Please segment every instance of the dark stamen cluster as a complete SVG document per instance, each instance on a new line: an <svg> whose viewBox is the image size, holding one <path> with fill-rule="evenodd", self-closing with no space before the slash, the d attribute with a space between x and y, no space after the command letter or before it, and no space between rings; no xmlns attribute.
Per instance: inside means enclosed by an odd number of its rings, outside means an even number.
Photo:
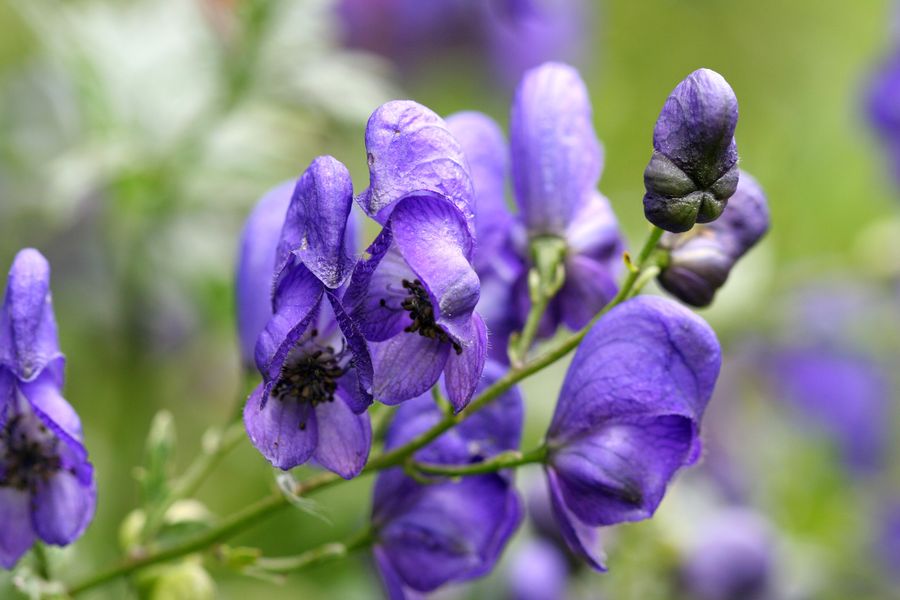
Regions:
<svg viewBox="0 0 900 600"><path fill-rule="evenodd" d="M333 401L337 386L337 380L347 372L347 366L342 367L341 363L345 350L335 351L332 346L321 346L315 343L308 352L297 352L296 357L289 357L285 362L279 378L272 391L272 396L280 401L290 401L309 404L313 406L326 402ZM306 423L302 422L298 427L305 430ZM312 338L316 338L317 332L313 329Z"/></svg>
<svg viewBox="0 0 900 600"><path fill-rule="evenodd" d="M461 354L462 348L457 342L451 339L445 330L436 323L434 311L429 295L420 280L411 281L404 279L402 282L403 288L407 290L408 294L401 304L402 308L409 312L412 322L404 331L411 332L418 332L421 336L432 339L437 339L445 343L450 343L457 354Z"/></svg>
<svg viewBox="0 0 900 600"><path fill-rule="evenodd" d="M0 460L3 464L3 475L0 479L0 487L11 487L18 490L33 490L39 482L45 481L61 469L61 460L57 451L58 438L51 436L43 424L37 425L38 437L29 434L28 427L23 427L23 418L21 414L15 414L9 418L0 432Z"/></svg>

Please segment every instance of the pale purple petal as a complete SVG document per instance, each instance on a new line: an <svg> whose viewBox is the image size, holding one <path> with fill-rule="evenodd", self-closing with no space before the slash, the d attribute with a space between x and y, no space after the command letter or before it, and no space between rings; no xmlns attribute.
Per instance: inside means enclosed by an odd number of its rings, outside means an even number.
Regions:
<svg viewBox="0 0 900 600"><path fill-rule="evenodd" d="M34 531L31 524L29 493L9 487L0 487L0 522L4 524L0 529L0 566L6 569L12 569L24 553L29 550L36 540Z"/></svg>
<svg viewBox="0 0 900 600"><path fill-rule="evenodd" d="M66 471L60 471L40 484L32 500L32 526L37 536L47 543L66 546L81 535L93 517L96 501L93 486L87 486L74 475Z"/></svg>
<svg viewBox="0 0 900 600"><path fill-rule="evenodd" d="M563 234L572 221L588 193L596 187L602 170L603 153L593 127L592 111L586 87L575 69L559 63L546 63L527 72L519 86L513 103L510 124L510 140L512 156L512 173L516 199L528 231L534 234Z"/></svg>
<svg viewBox="0 0 900 600"><path fill-rule="evenodd" d="M428 338L415 333L402 332L389 340L371 344L374 375L374 398L380 402L393 405L418 396L429 390L437 381L445 367L451 348L451 344L432 338Z"/></svg>
<svg viewBox="0 0 900 600"><path fill-rule="evenodd" d="M607 570L605 563L605 555L600 548L600 542L597 528L589 526L579 520L566 506L559 488L557 476L552 468L547 468L546 473L552 510L564 540L572 551L583 559L596 571L603 572Z"/></svg>
<svg viewBox="0 0 900 600"><path fill-rule="evenodd" d="M566 597L568 574L569 570L565 555L558 548L549 542L538 539L528 540L515 554L507 578L510 591L510 600L561 600Z"/></svg>
<svg viewBox="0 0 900 600"><path fill-rule="evenodd" d="M252 367L254 359L254 350L257 338L272 314L272 297L277 245L295 182L285 182L266 193L258 202L246 221L242 232L236 276L236 296L238 328L243 362L245 366Z"/></svg>
<svg viewBox="0 0 900 600"><path fill-rule="evenodd" d="M575 255L568 258L565 263L566 273L563 286L554 300L555 308L563 323L571 329L577 330L585 326L618 293L618 285L615 273L608 264L600 263L587 256Z"/></svg>
<svg viewBox="0 0 900 600"><path fill-rule="evenodd" d="M22 393L29 401L36 412L41 413L51 419L68 436L73 440L81 442L82 438L82 429L80 419L72 407L61 395L58 384L46 369L32 382L20 384L20 389Z"/></svg>
<svg viewBox="0 0 900 600"><path fill-rule="evenodd" d="M321 403L315 407L316 419L318 427L318 443L314 455L315 460L324 467L346 479L351 479L360 473L367 461L372 441L372 432L368 413L355 414L345 401L342 394L338 393L333 401Z"/></svg>
<svg viewBox="0 0 900 600"><path fill-rule="evenodd" d="M348 254L346 236L348 219L353 203L353 189L349 172L343 164L329 156L320 156L314 160L297 181L285 219L277 252L276 264L278 271L295 256L327 287L333 289L340 287L349 275L355 259L353 254Z"/></svg>
<svg viewBox="0 0 900 600"><path fill-rule="evenodd" d="M473 227L473 187L462 148L450 132L444 120L428 108L412 101L390 101L378 108L369 119L366 130L366 145L371 185L358 199L366 214L385 225L395 202L412 193L425 190L445 196L460 210L469 226Z"/></svg>
<svg viewBox="0 0 900 600"><path fill-rule="evenodd" d="M264 457L277 468L288 470L308 461L318 445L318 425L315 411L309 403L271 399L264 403L268 390L260 383L249 398L244 409L244 422L251 441Z"/></svg>
<svg viewBox="0 0 900 600"><path fill-rule="evenodd" d="M483 321L477 313L472 315L471 326L474 331L469 342L463 345L461 353L451 352L444 370L444 379L449 400L457 413L467 406L480 382L486 359L487 345L487 332Z"/></svg>
<svg viewBox="0 0 900 600"><path fill-rule="evenodd" d="M372 402L373 370L371 358L367 344L356 322L347 315L340 301L330 290L327 294L330 308L350 351L353 355L348 373L343 376L342 381L350 380L345 388L347 395L346 399L347 403L356 414L362 413Z"/></svg>

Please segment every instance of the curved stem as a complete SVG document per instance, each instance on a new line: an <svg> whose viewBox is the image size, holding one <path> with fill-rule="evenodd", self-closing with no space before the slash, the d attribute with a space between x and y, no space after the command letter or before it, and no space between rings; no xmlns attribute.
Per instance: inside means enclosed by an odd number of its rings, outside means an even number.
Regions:
<svg viewBox="0 0 900 600"><path fill-rule="evenodd" d="M511 451L500 453L487 460L481 462L463 465L453 465L413 462L411 466L421 473L450 476L460 476L491 473L508 468L513 468L528 464L543 463L547 457L548 449L544 446L540 446L526 453Z"/></svg>
<svg viewBox="0 0 900 600"><path fill-rule="evenodd" d="M342 543L333 542L324 544L295 556L268 558L264 557L257 560L250 570L259 570L269 574L285 574L295 572L344 558L352 552L369 546L373 543L375 538L374 531L370 528L366 528L355 535L347 541Z"/></svg>
<svg viewBox="0 0 900 600"><path fill-rule="evenodd" d="M631 271L617 294L584 328L553 345L541 355L520 366L514 366L504 375L474 398L468 406L458 414L447 414L430 429L404 445L383 453L371 459L362 473L366 474L401 465L418 450L424 447L457 424L485 407L520 381L552 364L576 348L595 323L613 308L629 298L637 280L663 233L661 229L654 227L639 255L635 269ZM263 499L226 519L215 527L180 543L139 557L131 558L71 586L67 592L73 596L117 578L147 567L203 550L230 537L287 507L290 503L284 494L279 493ZM344 481L335 473L323 472L297 484L294 494L302 496Z"/></svg>

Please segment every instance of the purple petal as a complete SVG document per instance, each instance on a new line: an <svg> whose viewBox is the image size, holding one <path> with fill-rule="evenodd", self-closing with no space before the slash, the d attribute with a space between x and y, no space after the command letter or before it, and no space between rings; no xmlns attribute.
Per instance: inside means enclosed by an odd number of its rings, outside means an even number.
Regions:
<svg viewBox="0 0 900 600"><path fill-rule="evenodd" d="M618 285L615 274L608 264L600 263L587 256L573 255L566 262L566 272L564 284L553 303L558 305L557 310L566 326L575 331L583 327L618 293Z"/></svg>
<svg viewBox="0 0 900 600"><path fill-rule="evenodd" d="M355 321L350 318L345 311L340 300L330 291L326 292L331 310L350 351L353 356L349 372L344 377L349 377L353 380L352 385L347 388L347 402L355 414L361 414L372 402L373 370L371 358L367 344Z"/></svg>
<svg viewBox="0 0 900 600"><path fill-rule="evenodd" d="M547 468L546 473L550 495L551 505L556 522L563 537L570 549L576 554L581 557L595 570L601 572L606 572L605 555L600 549L599 539L597 528L589 526L579 521L577 517L567 509L558 485L557 477L552 468Z"/></svg>
<svg viewBox="0 0 900 600"><path fill-rule="evenodd" d="M702 189L712 185L737 162L737 152L734 135L738 117L738 103L733 91L722 75L708 69L699 69L680 82L667 99L654 129L653 141L654 149L670 159Z"/></svg>
<svg viewBox="0 0 900 600"><path fill-rule="evenodd" d="M353 189L349 172L343 164L329 156L320 156L314 160L298 180L288 208L277 251L278 270L289 261L293 254L327 287L333 289L340 287L349 275L354 263L353 254L348 254L346 237L348 217L353 203Z"/></svg>
<svg viewBox="0 0 900 600"><path fill-rule="evenodd" d="M409 313L399 305L405 297L406 291L402 289L402 281L416 279L416 275L403 258L395 244L390 229L385 228L368 249L365 257L355 267L352 278L342 300L367 339L374 342L387 340L400 332L412 323Z"/></svg>
<svg viewBox="0 0 900 600"><path fill-rule="evenodd" d="M323 293L323 287L320 281L301 264L288 269L280 281L273 297L274 313L258 338L255 350L256 363L260 371L267 380L277 379L285 359L310 324L316 317Z"/></svg>
<svg viewBox="0 0 900 600"><path fill-rule="evenodd" d="M96 503L96 492L93 485L86 485L74 475L66 471L60 471L40 484L32 500L32 525L37 536L49 544L66 545L75 540L83 533L93 516Z"/></svg>
<svg viewBox="0 0 900 600"><path fill-rule="evenodd" d="M31 523L29 493L8 487L0 487L0 521L3 525L0 529L0 566L6 569L12 569L24 553L28 551L35 542L35 536Z"/></svg>
<svg viewBox="0 0 900 600"><path fill-rule="evenodd" d="M616 217L607 198L598 192L592 191L578 210L575 217L566 230L565 237L570 253L586 256L606 265L612 273L617 274L623 266L622 255L624 251L624 244Z"/></svg>
<svg viewBox="0 0 900 600"><path fill-rule="evenodd" d="M277 246L294 185L294 182L285 182L266 193L255 206L243 227L236 277L237 318L242 357L245 367L253 366L255 342L272 314L272 298Z"/></svg>
<svg viewBox="0 0 900 600"><path fill-rule="evenodd" d="M569 568L564 555L555 545L537 538L528 541L515 553L508 577L508 584L511 591L510 600L548 600L565 598L567 594L567 584Z"/></svg>
<svg viewBox="0 0 900 600"><path fill-rule="evenodd" d="M447 118L447 124L451 132L457 139L463 148L474 184L475 200L473 207L475 215L476 236L478 241L478 252L489 257L495 249L502 245L513 218L506 204L506 179L509 166L508 147L500 128L489 116L473 111L468 111L454 114Z"/></svg>
<svg viewBox="0 0 900 600"><path fill-rule="evenodd" d="M474 333L471 337L471 341L464 345L461 353L451 352L447 361L444 371L444 378L449 400L457 413L467 406L473 395L480 381L486 358L487 346L487 333L483 320L476 312L472 315L471 324Z"/></svg>
<svg viewBox="0 0 900 600"><path fill-rule="evenodd" d="M461 338L469 328L469 321L473 310L478 301L480 287L478 277L469 261L474 241L467 230L463 215L442 197L431 195L419 195L406 198L395 207L390 224L398 250L430 294L435 312L435 319L452 337Z"/></svg>
<svg viewBox="0 0 900 600"><path fill-rule="evenodd" d="M58 344L56 324L51 303L50 287L50 266L44 257L35 249L27 248L17 253L9 274L4 302L0 316L0 362L15 372L21 380L32 380L47 363L61 357Z"/></svg>
<svg viewBox="0 0 900 600"><path fill-rule="evenodd" d="M318 445L318 426L316 413L310 404L274 399L264 402L268 391L261 383L253 392L245 405L244 420L249 437L254 445L271 464L283 470L288 470L308 461Z"/></svg>
<svg viewBox="0 0 900 600"><path fill-rule="evenodd" d="M389 340L371 344L374 374L374 393L375 399L385 404L393 405L425 393L436 383L446 365L448 356L451 351L451 345L434 338L427 338L416 333L402 332Z"/></svg>
<svg viewBox="0 0 900 600"><path fill-rule="evenodd" d="M346 479L351 479L359 474L367 462L372 440L371 426L368 414L364 413L360 415L355 414L344 400L342 394L338 394L333 401L318 404L315 409L318 432L318 444L315 450L314 457L321 465Z"/></svg>
<svg viewBox="0 0 900 600"><path fill-rule="evenodd" d="M474 218L472 208L473 188L462 147L450 132L444 120L428 108L407 100L388 102L377 109L369 119L366 130L366 144L370 176L370 187L360 196L359 201L366 214L383 224L387 222L392 207L400 199L414 192L425 190L445 196L460 210L470 227Z"/></svg>
<svg viewBox="0 0 900 600"><path fill-rule="evenodd" d="M548 63L527 72L517 90L512 109L510 124L510 138L512 157L512 173L516 199L528 230L533 234L563 234L588 194L598 184L603 162L602 149L593 128L591 106L586 87L574 68L558 63Z"/></svg>
<svg viewBox="0 0 900 600"><path fill-rule="evenodd" d="M20 384L20 389L36 411L51 420L71 439L78 442L82 441L82 429L80 419L72 407L61 395L58 386L51 373L45 370L32 382Z"/></svg>
<svg viewBox="0 0 900 600"><path fill-rule="evenodd" d="M382 548L375 546L373 551L376 561L377 568L385 588L385 591L389 600L424 600L425 596L422 594L405 586L397 573L394 569Z"/></svg>

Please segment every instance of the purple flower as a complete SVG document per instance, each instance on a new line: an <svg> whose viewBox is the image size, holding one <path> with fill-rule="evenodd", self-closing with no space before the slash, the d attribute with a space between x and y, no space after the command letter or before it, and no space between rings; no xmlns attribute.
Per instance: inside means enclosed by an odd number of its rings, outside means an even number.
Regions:
<svg viewBox="0 0 900 600"><path fill-rule="evenodd" d="M258 335L264 329L272 314L272 288L275 266L276 252L287 209L296 183L291 181L281 184L270 190L260 199L248 218L242 231L236 276L236 297L239 338L242 360L245 368L252 369L255 364L255 347Z"/></svg>
<svg viewBox="0 0 900 600"><path fill-rule="evenodd" d="M643 200L646 218L656 226L675 233L687 231L696 224L713 221L721 214L738 183L737 150L734 134L738 117L738 106L734 92L722 76L710 69L698 69L677 85L666 101L654 129L653 140L654 152L644 174L646 193Z"/></svg>
<svg viewBox="0 0 900 600"><path fill-rule="evenodd" d="M254 359L264 379L251 395L244 410L245 425L253 444L274 466L286 470L312 459L345 478L357 476L365 464L371 444L370 421L364 411L371 402L372 369L367 347L361 333L342 307L341 294L354 263L346 225L353 198L350 175L339 161L327 156L317 158L297 181L287 212L273 262L275 269L271 316L257 340Z"/></svg>
<svg viewBox="0 0 900 600"><path fill-rule="evenodd" d="M697 535L694 546L685 556L681 572L683 582L691 598L698 600L762 600L773 597L771 588L774 572L774 541L768 524L760 515L745 509L728 509L716 514Z"/></svg>
<svg viewBox="0 0 900 600"><path fill-rule="evenodd" d="M724 284L731 270L740 258L764 236L769 227L769 213L765 195L756 180L746 172L741 172L738 186L721 217L712 223L697 226L687 232L678 234L665 233L659 245L669 251L668 261L658 278L662 287L684 302L700 307L709 305L720 287Z"/></svg>
<svg viewBox="0 0 900 600"><path fill-rule="evenodd" d="M711 395L721 364L720 348L712 329L700 318L678 304L658 297L637 297L615 308L592 328L578 349L565 380L546 440L550 453L546 469L553 507L561 529L571 548L598 570L605 569L596 548L596 527L648 518L654 513L677 469L695 462L700 454L699 423Z"/></svg>
<svg viewBox="0 0 900 600"><path fill-rule="evenodd" d="M866 106L869 120L872 127L882 140L887 149L894 177L900 181L900 112L897 108L900 103L900 46L893 49L891 53L882 63L873 75L867 91Z"/></svg>
<svg viewBox="0 0 900 600"><path fill-rule="evenodd" d="M38 538L49 544L66 545L80 537L93 517L96 501L96 491L92 468L83 445L80 419L61 394L64 377L65 358L60 351L49 286L50 268L45 258L33 248L18 252L10 271L0 321L0 524L0 565L10 569Z"/></svg>
<svg viewBox="0 0 900 600"><path fill-rule="evenodd" d="M763 359L764 372L770 376L779 397L800 411L804 425L810 425L831 436L839 446L848 465L859 472L871 471L884 465L890 442L890 380L886 371L878 362L861 355L823 345L801 347L771 349Z"/></svg>
<svg viewBox="0 0 900 600"><path fill-rule="evenodd" d="M527 542L515 553L508 576L509 596L510 600L563 600L567 594L569 569L566 558L555 545L540 539L534 539Z"/></svg>
<svg viewBox="0 0 900 600"><path fill-rule="evenodd" d="M440 480L424 485L406 476L400 467L381 472L375 484L372 517L377 539L373 549L378 567L389 595L393 599L416 597L419 592L430 592L447 583L465 581L485 575L492 570L503 548L521 521L520 501L511 481L511 474L506 472L462 477L458 480ZM419 461L442 464L467 464L519 446L523 417L522 399L517 389L513 388L487 408L477 413L418 452L414 457ZM399 408L388 432L385 443L387 449L402 445L427 430L442 418L441 412L428 394L405 403ZM483 388L502 374L500 368L492 365L487 369Z"/></svg>
<svg viewBox="0 0 900 600"><path fill-rule="evenodd" d="M471 262L474 250L474 216L472 212L472 183L460 145L447 128L446 123L429 109L410 101L394 101L381 106L369 120L366 134L371 186L357 199L367 214L385 225L356 268L344 299L372 348L375 399L387 404L397 404L426 392L443 373L450 401L458 412L469 402L480 378L486 355L487 334L482 319L474 310L480 296L480 282Z"/></svg>

